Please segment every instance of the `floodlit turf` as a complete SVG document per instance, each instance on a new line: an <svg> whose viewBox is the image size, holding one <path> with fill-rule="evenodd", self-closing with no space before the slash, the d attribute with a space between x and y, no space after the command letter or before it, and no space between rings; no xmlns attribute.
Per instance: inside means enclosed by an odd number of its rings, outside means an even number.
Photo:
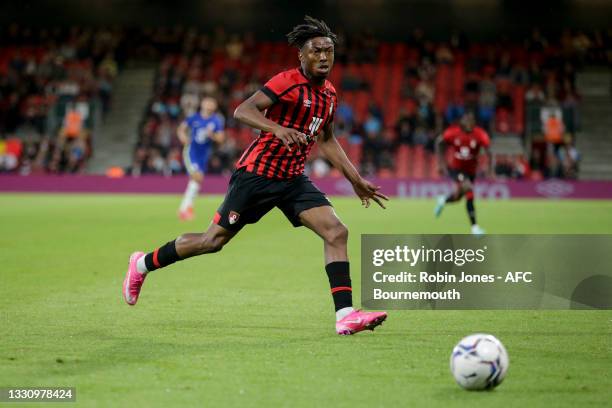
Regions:
<svg viewBox="0 0 612 408"><path fill-rule="evenodd" d="M247 228L222 253L191 259L150 275L137 306L128 308L121 298L121 286L130 251L152 249L184 232L203 230L221 198L211 197L197 201L197 222L180 223L175 216L178 196L0 195L0 386L76 386L79 406L270 406L396 406L521 406L603 406L612 402L612 311L393 311L381 329L345 338L334 334L332 308L319 239L305 229L293 229L276 209L260 223ZM511 201L476 203L481 224L490 233L612 233L612 201ZM357 199L334 199L337 212L351 230L350 247L354 272L358 272L359 233L467 233L468 229L463 204L448 208L439 221L432 218L433 200L393 200L385 212L377 208L362 209ZM449 354L456 341L473 332L489 332L499 337L508 348L511 364L505 383L492 392L465 392L454 383L448 369ZM359 273L352 274L358 290Z"/></svg>

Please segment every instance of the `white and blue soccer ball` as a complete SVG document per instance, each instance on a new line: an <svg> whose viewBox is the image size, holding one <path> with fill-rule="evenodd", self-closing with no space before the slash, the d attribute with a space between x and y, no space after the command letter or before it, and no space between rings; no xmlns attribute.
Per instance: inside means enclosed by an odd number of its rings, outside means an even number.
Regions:
<svg viewBox="0 0 612 408"><path fill-rule="evenodd" d="M457 383L463 388L469 390L479 390L492 389L501 383L505 376L509 366L509 360L507 352L504 346L494 335L478 333L463 338L454 348L450 360L450 369Z"/></svg>

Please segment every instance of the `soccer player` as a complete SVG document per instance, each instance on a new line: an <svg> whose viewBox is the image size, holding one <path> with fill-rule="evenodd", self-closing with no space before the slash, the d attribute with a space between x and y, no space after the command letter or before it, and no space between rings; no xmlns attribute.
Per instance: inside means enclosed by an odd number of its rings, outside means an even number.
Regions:
<svg viewBox="0 0 612 408"><path fill-rule="evenodd" d="M297 25L287 36L289 44L298 48L300 67L279 73L267 82L264 87L241 104L234 112L235 119L260 130L260 134L250 145L238 160L225 197L206 232L184 234L149 253L135 252L131 255L123 287L124 298L129 305L136 304L144 280L152 271L193 256L220 251L245 225L255 223L274 207L278 207L294 227L305 226L321 237L324 243L324 260L336 313L336 332L341 335L353 334L380 325L387 317L386 312L369 312L353 309L351 283L347 250L348 230L337 216L330 202L303 173L306 159L315 142L327 158L351 183L356 194L367 209L372 200L385 209L383 201L388 199L376 186L362 178L334 137L333 120L338 103L335 89L327 79L333 66L336 36L323 21L306 16L304 24Z"/></svg>
<svg viewBox="0 0 612 408"><path fill-rule="evenodd" d="M484 231L477 223L474 202L473 184L475 180L478 163L478 157L482 147L488 156L489 173L491 164L491 154L489 149L490 141L489 137L485 130L475 125L474 113L467 111L461 118L458 124L453 125L446 129L436 140L436 151L438 158L440 174L448 174L455 182L455 189L447 196L439 197L434 211L436 218L441 215L446 203L455 203L465 196L467 212L470 220L472 234L479 236L483 235ZM447 166L446 161L446 148L451 149L452 154Z"/></svg>
<svg viewBox="0 0 612 408"><path fill-rule="evenodd" d="M207 168L208 160L212 147L212 142L222 143L224 138L223 125L223 119L216 113L217 107L217 103L215 99L211 97L204 97L201 102L200 111L195 113L182 122L177 129L179 140L184 144L183 159L190 178L179 209L179 218L182 220L192 220L194 217L193 206L193 202L199 191Z"/></svg>

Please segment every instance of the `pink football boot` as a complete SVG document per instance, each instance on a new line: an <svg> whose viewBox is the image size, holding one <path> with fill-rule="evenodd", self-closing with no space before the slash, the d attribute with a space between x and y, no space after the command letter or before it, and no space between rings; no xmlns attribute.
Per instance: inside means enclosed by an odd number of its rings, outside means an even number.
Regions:
<svg viewBox="0 0 612 408"><path fill-rule="evenodd" d="M143 252L135 252L131 254L125 279L123 285L123 296L126 302L130 305L135 305L137 301L143 283L146 277L146 274L139 273L136 266L138 259L145 255Z"/></svg>
<svg viewBox="0 0 612 408"><path fill-rule="evenodd" d="M188 207L187 209L183 211L179 211L179 219L182 221L190 221L194 219L195 217L194 211L192 207Z"/></svg>
<svg viewBox="0 0 612 408"><path fill-rule="evenodd" d="M355 310L336 323L336 332L340 335L351 335L367 329L373 331L375 327L382 324L382 323L387 317L386 312L366 312L359 310Z"/></svg>

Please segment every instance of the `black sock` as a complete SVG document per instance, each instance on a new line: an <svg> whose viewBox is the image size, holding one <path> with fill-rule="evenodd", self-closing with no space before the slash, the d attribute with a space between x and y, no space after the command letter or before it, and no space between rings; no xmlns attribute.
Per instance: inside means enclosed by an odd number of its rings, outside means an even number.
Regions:
<svg viewBox="0 0 612 408"><path fill-rule="evenodd" d="M156 250L145 255L145 264L149 272L169 265L176 262L180 259L177 253L176 248L175 241L170 241Z"/></svg>
<svg viewBox="0 0 612 408"><path fill-rule="evenodd" d="M352 307L352 289L351 284L349 262L343 261L338 261L336 262L332 262L326 265L326 271L328 276L335 307L335 311L348 307Z"/></svg>
<svg viewBox="0 0 612 408"><path fill-rule="evenodd" d="M461 194L458 192L454 193L450 193L446 198L446 203L450 203L458 201L461 197Z"/></svg>
<svg viewBox="0 0 612 408"><path fill-rule="evenodd" d="M469 218L472 225L476 225L476 218L475 211L474 202L473 198L470 198L466 199L466 206Z"/></svg>

